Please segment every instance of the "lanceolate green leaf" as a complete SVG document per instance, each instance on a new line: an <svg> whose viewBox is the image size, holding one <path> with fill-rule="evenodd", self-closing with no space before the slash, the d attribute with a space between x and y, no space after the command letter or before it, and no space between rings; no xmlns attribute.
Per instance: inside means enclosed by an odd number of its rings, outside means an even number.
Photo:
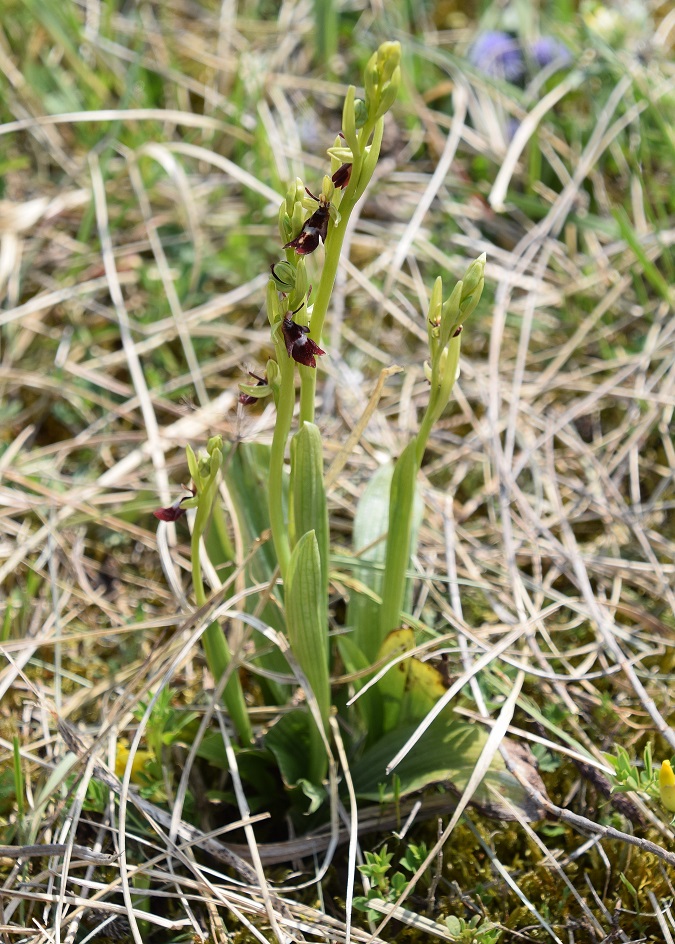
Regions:
<svg viewBox="0 0 675 944"><path fill-rule="evenodd" d="M402 796L435 783L444 783L460 794L466 785L488 737L488 730L478 725L456 720L451 709L446 709L437 718L415 746L390 776L385 773L386 767L416 728L416 723L401 726L385 735L362 755L357 763L350 765L356 796L374 800L392 800L397 795ZM487 807L491 814L512 820L515 816L507 804L514 806L528 819L539 819L542 813L531 800L526 790L508 770L502 757L498 753L474 796L474 801ZM533 765L528 773L529 778L537 778ZM514 744L505 738L505 746ZM395 786L393 776L400 778ZM546 793L542 783L538 789Z"/></svg>
<svg viewBox="0 0 675 944"><path fill-rule="evenodd" d="M327 732L330 704L330 687L328 663L328 637L320 558L315 532L311 530L301 537L292 552L287 577L286 600L287 628L291 648L307 679L318 704L324 728ZM320 732L313 726L307 778L316 783L320 782L326 774L327 758Z"/></svg>
<svg viewBox="0 0 675 944"><path fill-rule="evenodd" d="M324 600L327 601L328 583L329 527L323 472L323 456L321 436L318 427L312 423L305 422L291 441L291 481L290 502L291 546L295 545L300 537L312 529L315 533L321 564L321 571Z"/></svg>
<svg viewBox="0 0 675 944"><path fill-rule="evenodd" d="M365 731L368 743L378 738L383 730L383 711L382 698L376 684L363 694L355 703ZM352 673L360 672L368 668L372 661L365 656L351 636L344 635L337 637L336 642L340 656L347 672ZM365 676L353 681L354 692L358 692L363 686L370 676Z"/></svg>
<svg viewBox="0 0 675 944"><path fill-rule="evenodd" d="M354 577L381 597L384 576L384 564L386 553L386 536L389 524L389 497L393 468L391 464L381 466L375 471L358 503L353 530L353 548L361 563L354 567ZM350 598L347 621L354 631L354 640L359 649L367 656L370 662L374 662L379 646L379 617L380 604L364 594L353 592Z"/></svg>

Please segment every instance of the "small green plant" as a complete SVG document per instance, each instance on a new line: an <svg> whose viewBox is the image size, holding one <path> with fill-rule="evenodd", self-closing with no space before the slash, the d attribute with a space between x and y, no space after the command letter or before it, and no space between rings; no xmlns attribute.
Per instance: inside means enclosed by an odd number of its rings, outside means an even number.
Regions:
<svg viewBox="0 0 675 944"><path fill-rule="evenodd" d="M675 757L663 760L659 769L654 768L651 744L647 744L643 752L642 767L633 764L626 749L619 745L615 747L616 755L605 754L605 758L614 770L612 792L635 792L652 800L659 800L664 809L671 813L675 813Z"/></svg>
<svg viewBox="0 0 675 944"><path fill-rule="evenodd" d="M410 842L403 857L400 860L400 866L410 873L414 874L426 859L429 853L426 843L422 842L418 844ZM428 886L428 881L423 875L422 883Z"/></svg>
<svg viewBox="0 0 675 944"><path fill-rule="evenodd" d="M460 944L496 944L502 933L498 926L491 922L482 919L480 915L476 915L468 921L451 915L445 919L445 923L452 936L452 940Z"/></svg>
<svg viewBox="0 0 675 944"><path fill-rule="evenodd" d="M643 768L633 765L627 750L620 745L615 746L616 755L605 754L605 758L614 769L614 781L612 785L612 792L636 792L644 794L652 798L657 798L659 794L658 771L653 767L651 745L647 744L643 753Z"/></svg>
<svg viewBox="0 0 675 944"><path fill-rule="evenodd" d="M388 875L393 857L393 853L389 852L385 843L379 853L367 851L365 853L366 863L358 866L359 870L372 885L365 896L355 896L353 903L355 908L360 911L366 912L369 921L376 921L380 916L379 912L370 908L368 903L375 899L393 903L404 891L407 885L407 880L403 873L397 872L390 876Z"/></svg>

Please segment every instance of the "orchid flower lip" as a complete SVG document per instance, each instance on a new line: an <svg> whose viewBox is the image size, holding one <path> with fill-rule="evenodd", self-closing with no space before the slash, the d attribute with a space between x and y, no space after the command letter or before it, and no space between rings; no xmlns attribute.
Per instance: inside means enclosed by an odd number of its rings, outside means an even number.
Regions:
<svg viewBox="0 0 675 944"><path fill-rule="evenodd" d="M316 367L316 357L326 354L309 336L309 327L297 324L287 315L282 322L282 328L287 354L298 363L310 367Z"/></svg>
<svg viewBox="0 0 675 944"><path fill-rule="evenodd" d="M188 490L192 493L189 495L185 495L180 498L172 505L168 507L155 509L152 514L160 521L173 522L177 520L185 514L186 509L182 508L182 502L196 496L196 487L190 486Z"/></svg>
<svg viewBox="0 0 675 944"><path fill-rule="evenodd" d="M322 193L318 198L307 188L305 188L309 196L316 200L319 206L304 223L298 236L284 245L284 249L293 248L298 255L306 255L315 251L320 241L325 243L330 215L330 202Z"/></svg>

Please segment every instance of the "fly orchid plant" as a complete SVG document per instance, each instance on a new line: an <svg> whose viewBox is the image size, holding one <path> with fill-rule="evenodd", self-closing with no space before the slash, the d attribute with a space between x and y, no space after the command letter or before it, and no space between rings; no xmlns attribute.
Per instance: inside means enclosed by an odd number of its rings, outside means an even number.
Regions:
<svg viewBox="0 0 675 944"><path fill-rule="evenodd" d="M416 482L430 434L449 402L458 373L462 327L479 303L484 283L485 255L473 261L445 301L440 277L433 286L427 318L429 356L424 368L430 393L422 424L393 467L375 473L355 521L355 576L341 575L340 584L353 590L345 630L334 643L329 634L330 536L321 432L314 421L317 371L328 352L322 336L349 218L373 176L381 148L385 115L394 102L401 82L399 43L387 42L374 53L365 70L363 99L350 87L345 98L341 131L328 151L330 167L316 196L299 180L294 181L280 207L279 230L284 257L271 266L265 301L274 353L264 369L240 385L240 404L245 407L264 397L273 397L276 416L271 448L249 443L230 449L218 437L210 440L205 454L198 458L188 446L188 463L192 479L190 493L156 515L172 521L193 507L192 562L196 604L205 603L201 561L208 520L215 521L209 553L216 568L234 560L216 489L220 474L225 476L245 543L259 546L246 568L248 581L268 590L252 596L251 615L288 641L290 652L270 651L268 634L247 663L261 675L256 695L275 705L295 701L257 741L261 756L274 756L287 787L299 786L315 805L320 802L330 754L331 673L352 672L355 709L341 704L356 732L353 780L363 796L383 797L384 764L447 688L442 672L408 654L415 645L415 635L406 618L411 555L414 551L418 502ZM435 772L401 767L395 776L399 793L434 779L440 763L446 777L462 785L487 737L481 729L457 720L449 709L440 718L443 727L432 752ZM214 623L205 634L205 657L216 681L230 671L223 698L242 748L256 742L247 712L243 687L222 628ZM375 532L378 560L371 564L358 546L363 537L358 514ZM300 701L288 683L294 677L310 689ZM510 778L502 761L499 771L501 787ZM269 529L273 546L260 539ZM510 801L519 803L515 781ZM317 287L311 292L308 267ZM262 490L267 496L266 506L258 498ZM381 670L389 662L397 672Z"/></svg>

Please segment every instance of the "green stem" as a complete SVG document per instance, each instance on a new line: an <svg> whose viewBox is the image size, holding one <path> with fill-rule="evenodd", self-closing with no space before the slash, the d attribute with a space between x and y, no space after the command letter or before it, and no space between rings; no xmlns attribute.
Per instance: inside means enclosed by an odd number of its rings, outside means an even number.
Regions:
<svg viewBox="0 0 675 944"><path fill-rule="evenodd" d="M431 400L427 406L424 416L417 435L415 438L416 446L416 461L418 470L420 469L431 430L436 420L436 411L432 406Z"/></svg>
<svg viewBox="0 0 675 944"><path fill-rule="evenodd" d="M350 194L351 182L339 207L340 217L339 223L330 227L325 246L325 259L318 288L311 315L309 336L319 344L337 273L343 244L347 228L352 211L368 185L378 158L381 144L383 120L379 119L374 126L368 124L359 133L360 154L354 156L352 175L354 182L354 190ZM300 370L301 380L300 407L300 422L314 422L315 408L316 369ZM365 146L372 133L373 139L366 166Z"/></svg>
<svg viewBox="0 0 675 944"><path fill-rule="evenodd" d="M291 427L295 401L294 378L294 362L288 356L284 346L277 345L277 362L280 368L281 378L279 393L276 405L277 413L271 450L268 497L270 522L275 550L282 578L285 582L291 554L288 527L284 514L283 501L283 474L286 446Z"/></svg>
<svg viewBox="0 0 675 944"><path fill-rule="evenodd" d="M202 498L196 516L191 539L191 549L193 584L195 599L199 608L207 602L202 575L200 542L213 500L214 490L210 489ZM240 679L235 669L224 688L223 696L228 712L242 744L249 744L254 740ZM209 670L217 684L232 662L232 657L226 637L218 623L213 621L202 636L205 654Z"/></svg>

